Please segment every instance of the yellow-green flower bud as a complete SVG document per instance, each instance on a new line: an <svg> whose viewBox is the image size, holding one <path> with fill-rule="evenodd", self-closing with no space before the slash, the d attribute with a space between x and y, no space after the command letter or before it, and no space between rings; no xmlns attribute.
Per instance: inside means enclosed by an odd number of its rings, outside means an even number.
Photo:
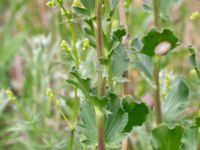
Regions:
<svg viewBox="0 0 200 150"><path fill-rule="evenodd" d="M65 16L63 15L67 15L66 14L63 8L60 9L61 15Z"/></svg>
<svg viewBox="0 0 200 150"><path fill-rule="evenodd" d="M200 18L200 12L197 11L193 13L192 14L190 17L191 20L194 20L198 18L199 16Z"/></svg>
<svg viewBox="0 0 200 150"><path fill-rule="evenodd" d="M5 92L7 96L10 100L15 101L16 99L16 98L12 91L8 89L9 90L5 90L7 91Z"/></svg>
<svg viewBox="0 0 200 150"><path fill-rule="evenodd" d="M62 4L62 0L58 0L56 1L60 4Z"/></svg>
<svg viewBox="0 0 200 150"><path fill-rule="evenodd" d="M190 72L191 75L196 75L196 70L195 69L191 69Z"/></svg>
<svg viewBox="0 0 200 150"><path fill-rule="evenodd" d="M56 4L54 0L50 0L52 1L49 1L45 4L49 7L54 7Z"/></svg>
<svg viewBox="0 0 200 150"><path fill-rule="evenodd" d="M118 26L118 22L119 24L118 20L113 20L112 23L112 29L116 29Z"/></svg>
<svg viewBox="0 0 200 150"><path fill-rule="evenodd" d="M54 96L52 91L49 87L46 92L47 96L51 98L53 98L53 96Z"/></svg>
<svg viewBox="0 0 200 150"><path fill-rule="evenodd" d="M74 7L82 7L83 6L80 1L81 0L74 0L73 4L71 5Z"/></svg>
<svg viewBox="0 0 200 150"><path fill-rule="evenodd" d="M62 40L60 44L61 49L67 49L68 47L67 42L64 40Z"/></svg>
<svg viewBox="0 0 200 150"><path fill-rule="evenodd" d="M85 40L84 38L82 50L84 51L85 50L89 47L89 40L86 38Z"/></svg>
<svg viewBox="0 0 200 150"><path fill-rule="evenodd" d="M56 100L55 103L56 107L59 107L60 105L60 104L59 100Z"/></svg>
<svg viewBox="0 0 200 150"><path fill-rule="evenodd" d="M70 48L65 40L62 40L60 45L61 49L66 50L68 52L69 52L73 49Z"/></svg>

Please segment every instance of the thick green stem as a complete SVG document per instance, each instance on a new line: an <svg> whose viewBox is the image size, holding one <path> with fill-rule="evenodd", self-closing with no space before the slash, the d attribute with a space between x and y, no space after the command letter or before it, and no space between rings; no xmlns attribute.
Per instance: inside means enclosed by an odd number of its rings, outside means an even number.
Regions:
<svg viewBox="0 0 200 150"><path fill-rule="evenodd" d="M105 120L103 110L101 110L98 108L94 109L96 110L97 121L98 127L98 150L105 150L104 137L104 124Z"/></svg>
<svg viewBox="0 0 200 150"><path fill-rule="evenodd" d="M155 84L154 95L155 109L156 113L156 120L157 124L163 123L162 122L162 113L161 109L160 92L159 76L160 68L160 57L155 61L154 66L154 72L153 70L154 76L154 82ZM160 0L153 0L154 14L154 24L157 29L160 30Z"/></svg>
<svg viewBox="0 0 200 150"><path fill-rule="evenodd" d="M96 9L97 17L97 42L96 40L97 44L97 53L98 59L102 58L104 56L103 45L103 38L102 23L101 12L102 14L102 2L103 1L99 0L97 2L97 11ZM98 94L99 96L103 96L104 94L104 84L102 70L102 66L100 63L98 73Z"/></svg>
<svg viewBox="0 0 200 150"><path fill-rule="evenodd" d="M97 46L97 51L98 59L102 58L104 56L103 43L103 39L102 22L102 0L97 0L96 12L97 18L97 40L96 38ZM104 135L104 114L102 110L101 109L100 113L96 112L97 116L98 132L98 150L105 150ZM98 73L98 96L101 97L104 95L104 83L102 71L102 66L100 63ZM98 115L99 113L100 115L100 116Z"/></svg>
<svg viewBox="0 0 200 150"><path fill-rule="evenodd" d="M160 29L160 0L153 0L153 4L154 14L154 24L157 29Z"/></svg>
<svg viewBox="0 0 200 150"><path fill-rule="evenodd" d="M160 87L159 80L160 64L160 57L159 60L155 62L154 67L154 73L153 71L154 75L154 80L155 84L154 95L155 108L156 114L156 120L157 124L163 123L162 122L162 114L161 109L160 94Z"/></svg>

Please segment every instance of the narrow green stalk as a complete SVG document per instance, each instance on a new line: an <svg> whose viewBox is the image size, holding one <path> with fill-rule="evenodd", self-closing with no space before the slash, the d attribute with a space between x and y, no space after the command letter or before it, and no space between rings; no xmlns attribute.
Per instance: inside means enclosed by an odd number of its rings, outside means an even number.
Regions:
<svg viewBox="0 0 200 150"><path fill-rule="evenodd" d="M76 40L75 31L73 21L70 17L68 13L63 5L62 1L61 0L60 7L64 12L66 17L66 18L68 21L70 28L71 35L72 37L73 45L75 60L76 65L78 68L80 63L78 55L78 50L76 44L77 41ZM73 114L71 129L71 132L69 144L69 150L72 150L73 148L74 132L75 128L75 124L77 116L78 100L77 92L77 88L75 86L74 91L74 99Z"/></svg>
<svg viewBox="0 0 200 150"><path fill-rule="evenodd" d="M97 37L96 42L97 40L97 51L98 59L102 58L104 56L103 43L103 39L102 22L102 0L97 0L96 10L97 20ZM104 135L104 114L102 110L96 109L97 122L98 126L98 150L105 150ZM98 96L101 97L104 95L104 83L102 71L102 66L100 63L99 67L98 76Z"/></svg>
<svg viewBox="0 0 200 150"><path fill-rule="evenodd" d="M77 67L78 67L80 63L79 60L78 55L78 51L76 45L76 39L74 30L74 26L72 22L70 21L69 21L71 32L73 42L74 52L75 59Z"/></svg>
<svg viewBox="0 0 200 150"><path fill-rule="evenodd" d="M113 89L113 82L112 69L111 62L109 62L108 67L108 82L111 89L112 91Z"/></svg>
<svg viewBox="0 0 200 150"><path fill-rule="evenodd" d="M75 123L77 116L77 111L78 107L77 109L78 103L77 88L74 88L74 99L73 114L72 121L71 130L71 134L69 144L69 150L72 150L73 146L74 134L75 127Z"/></svg>
<svg viewBox="0 0 200 150"><path fill-rule="evenodd" d="M72 21L68 14L68 13L62 3L61 2L60 6L63 11L64 11L66 18L67 19L70 26L70 30L72 38L73 43L74 53L76 64L78 66L80 64L78 56L78 51L76 45L76 39L74 30L74 26Z"/></svg>

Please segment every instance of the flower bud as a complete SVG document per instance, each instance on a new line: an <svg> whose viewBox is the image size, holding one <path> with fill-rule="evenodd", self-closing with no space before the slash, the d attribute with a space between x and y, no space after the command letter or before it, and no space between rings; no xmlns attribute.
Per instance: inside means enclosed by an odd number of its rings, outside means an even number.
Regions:
<svg viewBox="0 0 200 150"><path fill-rule="evenodd" d="M89 41L86 37L86 40L85 38L83 42L83 46L82 50L86 50L89 46Z"/></svg>
<svg viewBox="0 0 200 150"><path fill-rule="evenodd" d="M60 4L62 4L62 0L58 0L56 1Z"/></svg>
<svg viewBox="0 0 200 150"><path fill-rule="evenodd" d="M193 13L192 14L190 17L191 20L194 20L198 18L199 16L200 18L200 12L197 11Z"/></svg>
<svg viewBox="0 0 200 150"><path fill-rule="evenodd" d="M53 96L54 96L52 91L49 87L46 92L47 96L51 98L53 98Z"/></svg>
<svg viewBox="0 0 200 150"><path fill-rule="evenodd" d="M196 75L196 70L195 69L191 69L190 72L191 75Z"/></svg>
<svg viewBox="0 0 200 150"><path fill-rule="evenodd" d="M158 55L164 55L168 53L171 48L171 44L169 43L170 42L164 41L160 43L156 46L155 51L155 53Z"/></svg>
<svg viewBox="0 0 200 150"><path fill-rule="evenodd" d="M60 104L59 100L56 100L55 103L56 107L59 107L60 105Z"/></svg>
<svg viewBox="0 0 200 150"><path fill-rule="evenodd" d="M5 92L7 96L10 100L15 101L16 99L16 98L12 91L10 90L6 90L6 92Z"/></svg>
<svg viewBox="0 0 200 150"><path fill-rule="evenodd" d="M66 14L63 8L61 8L60 11L62 16L66 15Z"/></svg>
<svg viewBox="0 0 200 150"><path fill-rule="evenodd" d="M50 0L52 1L49 1L45 4L49 7L54 7L56 4L54 0Z"/></svg>

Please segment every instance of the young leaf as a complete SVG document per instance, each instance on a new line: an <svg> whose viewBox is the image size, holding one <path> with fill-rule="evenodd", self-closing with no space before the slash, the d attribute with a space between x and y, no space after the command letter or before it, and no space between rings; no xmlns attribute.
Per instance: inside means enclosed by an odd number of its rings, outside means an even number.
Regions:
<svg viewBox="0 0 200 150"><path fill-rule="evenodd" d="M124 27L122 26L120 26L117 30L113 31L112 36L113 39L116 40L121 41L124 35L125 36L126 35L126 31Z"/></svg>
<svg viewBox="0 0 200 150"><path fill-rule="evenodd" d="M143 44L140 38L134 38L131 42L130 47L131 49L137 52L143 47Z"/></svg>
<svg viewBox="0 0 200 150"><path fill-rule="evenodd" d="M125 127L124 130L124 132L130 132L134 126L139 126L143 124L143 123L146 119L149 111L148 112L148 107L143 103L138 103L134 102L132 98L130 97L126 97L123 101L123 107L126 113L127 111L128 115L128 122Z"/></svg>
<svg viewBox="0 0 200 150"><path fill-rule="evenodd" d="M152 130L152 145L155 150L179 150L179 148L181 144L181 139L183 135L184 131L184 129L179 125L177 125L173 128L168 128L168 126L164 124L161 125Z"/></svg>
<svg viewBox="0 0 200 150"><path fill-rule="evenodd" d="M185 82L181 78L177 78L174 83L171 90L167 96L166 101L165 100L162 106L162 110L163 116L165 121L170 122L174 122L180 120L183 112L187 106L188 102L189 91L188 87Z"/></svg>
<svg viewBox="0 0 200 150"><path fill-rule="evenodd" d="M128 68L128 64L129 60L128 60L124 46L121 44L120 44L115 48L113 49L111 54L110 55L111 59L112 73L113 77L115 77L122 76L122 75L127 68Z"/></svg>
<svg viewBox="0 0 200 150"><path fill-rule="evenodd" d="M152 79L153 73L152 61L151 57L143 54L138 54L138 60L133 60L133 64L138 68L139 68L142 73L149 79Z"/></svg>
<svg viewBox="0 0 200 150"><path fill-rule="evenodd" d="M82 101L80 109L80 117L81 123L76 126L76 130L85 135L86 138L85 141L86 142L89 144L96 144L97 142L97 133L96 116L95 111L93 105L88 101Z"/></svg>
<svg viewBox="0 0 200 150"><path fill-rule="evenodd" d="M107 115L105 125L105 132L104 132L106 144L112 144L113 142L117 142L123 139L123 138L127 135L123 133L123 130L128 121L128 114L124 112L121 108L121 106L119 98L114 94L110 94L109 96L110 98L109 102L106 108L106 109L109 113Z"/></svg>
<svg viewBox="0 0 200 150"><path fill-rule="evenodd" d="M141 50L140 51L140 52L152 57L153 56L155 55L155 51L154 53L156 47L159 43L164 42L164 41L169 43L171 45L170 50L174 49L178 44L178 39L171 30L167 29L165 29L161 32L159 32L155 29L153 29L142 39L143 43L143 46Z"/></svg>
<svg viewBox="0 0 200 150"><path fill-rule="evenodd" d="M78 88L83 92L86 97L90 96L89 95L90 83L90 79L88 78L85 79L81 77L81 76L77 69L74 68L70 73L73 77L75 77L74 81L73 79L68 79L67 82L73 85Z"/></svg>
<svg viewBox="0 0 200 150"><path fill-rule="evenodd" d="M74 11L77 13L84 15L88 15L89 17L90 13L90 12L84 8L78 7L73 7Z"/></svg>
<svg viewBox="0 0 200 150"><path fill-rule="evenodd" d="M94 11L95 7L95 0L81 0L81 2L84 6L86 9L87 10L88 10L90 14Z"/></svg>
<svg viewBox="0 0 200 150"><path fill-rule="evenodd" d="M186 130L183 136L182 140L182 144L180 150L197 150L198 144L198 128L194 127L193 127L186 129Z"/></svg>

